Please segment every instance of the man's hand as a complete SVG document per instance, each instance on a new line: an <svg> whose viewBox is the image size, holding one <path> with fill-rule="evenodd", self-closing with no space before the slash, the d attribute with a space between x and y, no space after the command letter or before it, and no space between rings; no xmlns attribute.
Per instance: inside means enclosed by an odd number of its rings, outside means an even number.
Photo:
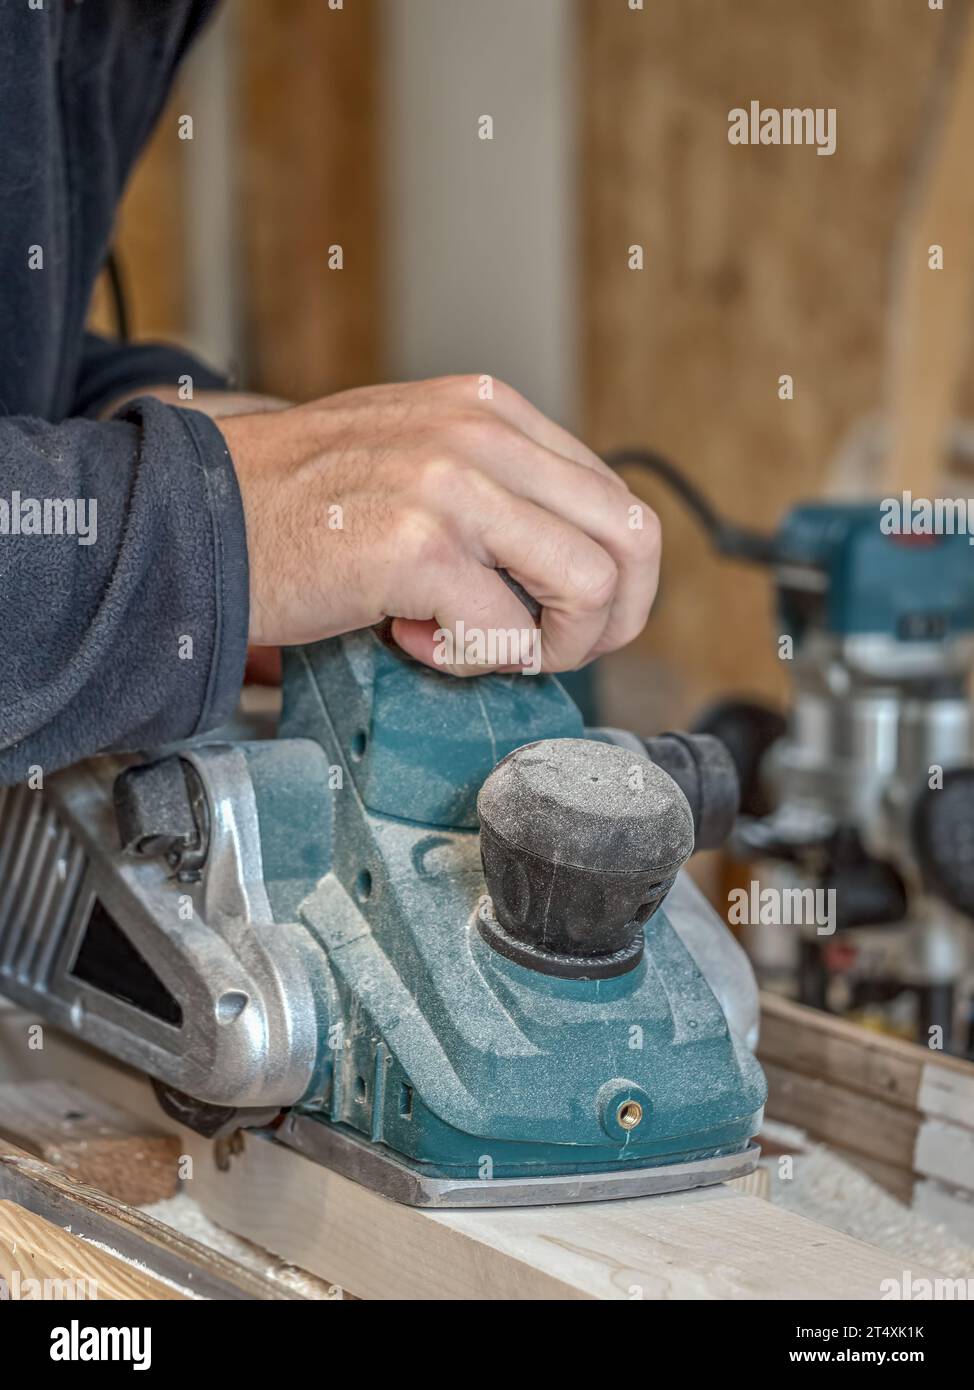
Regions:
<svg viewBox="0 0 974 1390"><path fill-rule="evenodd" d="M635 638L645 623L657 588L660 542L658 519L599 458L500 381L493 384L494 399L480 400L481 377L464 377L357 389L291 409L219 418L239 480L246 516L251 582L251 642L257 645L303 644L393 618L393 637L406 652L433 666L437 629L521 630L532 625L523 605L494 571L501 566L541 604L541 666L546 671L570 670ZM471 674L475 667L448 665L459 674Z"/></svg>

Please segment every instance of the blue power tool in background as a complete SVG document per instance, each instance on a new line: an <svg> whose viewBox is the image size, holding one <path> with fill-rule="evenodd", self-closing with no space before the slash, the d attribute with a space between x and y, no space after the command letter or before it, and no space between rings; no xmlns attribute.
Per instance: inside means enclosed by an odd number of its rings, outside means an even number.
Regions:
<svg viewBox="0 0 974 1390"><path fill-rule="evenodd" d="M771 536L725 522L669 461L640 450L624 450L610 458L616 466L641 465L676 491L706 529L721 555L766 566L774 582L779 644L794 690L787 713L753 701L729 699L707 711L694 726L719 737L733 754L741 782L741 815L730 843L735 854L751 864L760 886L810 888L833 894L834 920L795 927L751 921L744 936L762 982L816 1006L854 1015L919 1041L974 1054L972 952L974 908L974 752L969 681L974 659L974 548L965 524L967 506L926 500L912 514L909 499L798 504Z"/></svg>

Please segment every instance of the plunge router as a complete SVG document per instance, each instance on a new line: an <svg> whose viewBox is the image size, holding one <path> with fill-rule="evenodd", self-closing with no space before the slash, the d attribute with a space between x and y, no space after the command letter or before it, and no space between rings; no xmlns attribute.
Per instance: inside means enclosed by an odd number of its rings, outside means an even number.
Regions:
<svg viewBox="0 0 974 1390"><path fill-rule="evenodd" d="M780 630L792 640L793 705L776 733L766 710L742 707L714 711L699 724L747 749L744 773L751 815L740 822L732 842L739 856L776 867L778 877L834 892L834 937L809 924L796 938L773 927L750 932L768 979L794 977L802 1002L879 1021L893 1031L961 1053L973 1045L971 919L974 914L974 748L969 685L974 656L974 557L966 534L917 538L883 533L879 503L805 505L792 511L777 535L774 569Z"/></svg>
<svg viewBox="0 0 974 1390"><path fill-rule="evenodd" d="M7 788L0 806L0 990L152 1077L169 1113L213 1138L253 1127L393 1199L417 1205L466 1206L576 1201L677 1190L750 1172L767 1087L752 1051L757 1035L757 989L744 953L681 870L695 844L714 844L733 824L737 781L727 753L709 736L666 735L646 743L622 732L584 730L580 714L556 679L509 674L459 680L409 661L370 630L286 653L282 713L276 734L252 722L139 758L98 757L49 778L43 792Z"/></svg>
<svg viewBox="0 0 974 1390"><path fill-rule="evenodd" d="M779 648L794 687L788 714L746 700L726 700L706 713L695 726L720 738L732 752L741 782L741 815L729 845L750 865L760 886L834 894L834 931L821 931L822 922L749 924L745 937L763 983L818 1007L860 1016L919 1041L974 1055L974 728L969 690L974 657L974 551L965 530L926 535L890 533L890 506L880 502L800 503L769 536L723 521L668 460L630 449L613 458L616 465L643 465L675 490L707 530L720 554L767 566L775 587Z"/></svg>

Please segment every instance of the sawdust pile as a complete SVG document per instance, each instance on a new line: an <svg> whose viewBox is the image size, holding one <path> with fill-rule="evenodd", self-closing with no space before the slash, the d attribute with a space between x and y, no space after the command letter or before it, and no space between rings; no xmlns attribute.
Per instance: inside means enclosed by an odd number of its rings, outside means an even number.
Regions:
<svg viewBox="0 0 974 1390"><path fill-rule="evenodd" d="M304 1298L316 1300L332 1300L342 1295L334 1286L299 1268L286 1264L268 1252L249 1242L232 1234L210 1220L193 1199L184 1192L173 1197L141 1208L144 1213L208 1248L236 1261L254 1273L278 1283Z"/></svg>
<svg viewBox="0 0 974 1390"><path fill-rule="evenodd" d="M794 1157L794 1178L782 1179L778 1174L778 1164L772 1157L768 1164L771 1175L771 1199L774 1204L910 1260L921 1262L946 1277L974 1277L974 1246L958 1243L948 1230L916 1214L857 1169L824 1147L814 1146Z"/></svg>

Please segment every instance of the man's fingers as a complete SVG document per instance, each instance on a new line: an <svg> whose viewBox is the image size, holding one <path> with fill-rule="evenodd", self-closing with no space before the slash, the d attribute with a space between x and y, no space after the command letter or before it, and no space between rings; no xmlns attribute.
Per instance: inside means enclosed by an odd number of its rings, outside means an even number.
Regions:
<svg viewBox="0 0 974 1390"><path fill-rule="evenodd" d="M505 634L526 632L536 642L536 625L493 569L505 568L542 607L541 656L545 670L567 670L634 637L645 621L656 584L659 545L655 517L594 454L499 381L485 401L485 380L465 378L361 389L294 410L240 416L219 422L238 477L246 517L251 579L251 638L259 644L309 642L394 616L398 641L417 658L457 673L531 665L537 654L513 648Z"/></svg>
<svg viewBox="0 0 974 1390"><path fill-rule="evenodd" d="M499 508L484 510L477 531L479 542L487 547L494 565L502 566L542 606L541 637L541 660L544 671L568 670L582 664L602 637L608 623L618 580L618 569L610 554L578 527L533 502L508 494Z"/></svg>
<svg viewBox="0 0 974 1390"><path fill-rule="evenodd" d="M427 665L463 678L493 670L527 670L536 675L540 670L540 635L527 609L495 571L470 557L454 571L431 577L432 591L441 596L435 600L435 618L428 620L394 618L392 626L392 637L406 653Z"/></svg>
<svg viewBox="0 0 974 1390"><path fill-rule="evenodd" d="M644 628L658 585L660 553L659 528L655 514L624 486L534 443L513 427L494 427L477 442L478 461L493 481L571 524L609 553L617 569L617 579L606 624L599 636L600 650L610 650L633 640ZM474 499L472 504L458 503L462 528L469 533L479 529L485 508ZM588 660L595 652L586 652L581 660Z"/></svg>

